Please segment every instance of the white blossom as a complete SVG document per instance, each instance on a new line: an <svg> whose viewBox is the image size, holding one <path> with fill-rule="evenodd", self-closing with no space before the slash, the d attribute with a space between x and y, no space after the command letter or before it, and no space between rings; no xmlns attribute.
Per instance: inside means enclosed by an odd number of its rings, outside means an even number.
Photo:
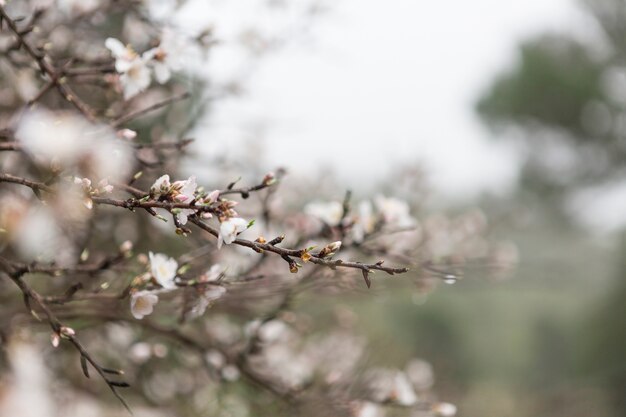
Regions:
<svg viewBox="0 0 626 417"><path fill-rule="evenodd" d="M160 253L155 254L149 251L150 266L152 275L154 278L163 288L170 289L176 288L174 281L177 272L178 264L176 260Z"/></svg>
<svg viewBox="0 0 626 417"><path fill-rule="evenodd" d="M220 190L214 190L211 192L205 197L204 202L207 204L211 204L217 202L218 199L220 194Z"/></svg>
<svg viewBox="0 0 626 417"><path fill-rule="evenodd" d="M226 288L219 286L212 286L203 290L202 294L198 298L189 313L190 318L194 318L202 316L206 310L209 305L223 296L227 292Z"/></svg>
<svg viewBox="0 0 626 417"><path fill-rule="evenodd" d="M330 226L337 226L341 220L343 213L343 205L339 202L335 201L329 202L314 201L306 205L304 209L305 213L317 218Z"/></svg>
<svg viewBox="0 0 626 417"><path fill-rule="evenodd" d="M175 197L176 201L185 202L190 201L194 199L194 194L197 188L196 176L190 176L187 180L179 181L174 182L173 187L179 192Z"/></svg>
<svg viewBox="0 0 626 417"><path fill-rule="evenodd" d="M130 302L131 304L131 312L133 316L137 319L142 319L144 316L149 315L153 312L154 306L158 301L158 296L154 292L146 291L139 291L132 294Z"/></svg>
<svg viewBox="0 0 626 417"><path fill-rule="evenodd" d="M437 404L433 407L433 411L434 411L436 415L443 417L451 417L455 416L457 412L457 408L454 404L442 402Z"/></svg>
<svg viewBox="0 0 626 417"><path fill-rule="evenodd" d="M180 71L183 67L184 60L183 56L189 42L178 33L169 28L165 28L162 33L161 40L158 46L148 51L144 55L149 61L154 71L155 78L160 84L164 84L170 79L172 71Z"/></svg>
<svg viewBox="0 0 626 417"><path fill-rule="evenodd" d="M218 238L218 250L222 245L224 243L229 244L233 242L236 238L238 233L240 233L246 230L248 226L248 221L242 218L231 218L221 223L220 230Z"/></svg>
<svg viewBox="0 0 626 417"><path fill-rule="evenodd" d="M53 163L59 164L61 169L72 169L96 181L105 178L115 181L125 177L133 165L133 153L129 146L117 138L114 131L107 126L99 125L94 125L80 115L67 111L54 112L44 109L28 110L20 120L16 132L16 137L23 145L26 151L34 155L37 162Z"/></svg>
<svg viewBox="0 0 626 417"><path fill-rule="evenodd" d="M69 112L62 112L56 113L45 110L38 109L25 113L17 127L16 135L27 151L37 156L56 161L64 165L73 164L87 149L87 143L83 137L83 133L88 127L86 121Z"/></svg>
<svg viewBox="0 0 626 417"><path fill-rule="evenodd" d="M177 181L172 185L178 190L178 194L174 197L176 201L183 202L191 202L195 198L194 194L197 188L196 177L191 175L188 180L182 181ZM190 209L179 209L176 215L177 220L179 221L181 225L185 225L188 220L188 216L194 214L196 210Z"/></svg>
<svg viewBox="0 0 626 417"><path fill-rule="evenodd" d="M373 232L376 222L375 216L373 214L373 208L372 204L369 200L365 200L360 202L357 209L357 215L354 224L352 228L352 236L356 242L362 242L365 236L370 233Z"/></svg>
<svg viewBox="0 0 626 417"><path fill-rule="evenodd" d="M411 406L417 402L417 396L415 392L411 383L404 372L398 372L394 379L394 391L393 396L396 402L401 405L406 406Z"/></svg>
<svg viewBox="0 0 626 417"><path fill-rule="evenodd" d="M124 98L127 100L148 88L151 81L151 73L147 64L148 60L147 57L140 56L129 46L125 46L118 40L114 38L106 38L105 45L111 52L116 61L115 64L116 71L120 74L120 81L122 85L124 93Z"/></svg>
<svg viewBox="0 0 626 417"><path fill-rule="evenodd" d="M410 214L410 208L407 202L396 198L391 197L377 196L375 200L376 205L385 223L400 227L406 227L415 225L415 219Z"/></svg>
<svg viewBox="0 0 626 417"><path fill-rule="evenodd" d="M150 189L150 192L156 197L165 194L169 193L171 189L170 178L167 174L158 178L153 184Z"/></svg>
<svg viewBox="0 0 626 417"><path fill-rule="evenodd" d="M215 282L219 280L224 272L224 268L219 264L214 264L205 274L202 280L204 282Z"/></svg>
<svg viewBox="0 0 626 417"><path fill-rule="evenodd" d="M354 417L384 417L385 413L382 407L375 403L367 401L364 401L356 406Z"/></svg>

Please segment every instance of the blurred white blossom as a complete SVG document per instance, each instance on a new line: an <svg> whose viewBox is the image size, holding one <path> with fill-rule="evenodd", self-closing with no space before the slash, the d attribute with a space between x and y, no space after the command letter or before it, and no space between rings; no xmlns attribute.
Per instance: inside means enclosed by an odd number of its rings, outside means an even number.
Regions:
<svg viewBox="0 0 626 417"><path fill-rule="evenodd" d="M457 412L457 408L454 404L442 402L437 404L433 407L433 411L434 411L436 415L443 417L453 417L455 416Z"/></svg>
<svg viewBox="0 0 626 417"><path fill-rule="evenodd" d="M404 227L413 226L415 223L415 219L410 214L410 208L407 202L396 198L379 195L376 197L375 202L377 208L381 214L384 221L388 224L399 227Z"/></svg>
<svg viewBox="0 0 626 417"><path fill-rule="evenodd" d="M158 301L158 295L153 292L147 291L137 291L139 292L132 293L130 301L131 305L131 312L133 316L137 319L143 319L144 316L149 315L153 312L154 306Z"/></svg>
<svg viewBox="0 0 626 417"><path fill-rule="evenodd" d="M305 213L317 218L330 226L337 226L341 220L343 213L343 205L339 202L335 201L327 202L314 201L306 205L304 209Z"/></svg>
<svg viewBox="0 0 626 417"><path fill-rule="evenodd" d="M242 218L232 218L222 222L220 226L220 230L218 238L218 248L222 248L221 247L223 243L229 244L233 242L236 238L238 234L244 231L248 228L248 221Z"/></svg>
<svg viewBox="0 0 626 417"><path fill-rule="evenodd" d="M133 165L133 155L129 145L117 139L114 131L106 126L92 124L80 115L75 113L63 111L55 112L43 109L28 110L19 121L16 132L16 137L29 153L33 154L36 160L47 163L60 164L60 168L78 171L84 176L98 181L106 178L112 181L121 180L129 173Z"/></svg>
<svg viewBox="0 0 626 417"><path fill-rule="evenodd" d="M125 99L127 100L148 88L151 82L151 72L148 66L149 56L139 56L129 45L125 46L118 40L114 38L107 38L104 45L110 50L115 60L115 66L116 70L120 75L120 80L123 90Z"/></svg>
<svg viewBox="0 0 626 417"><path fill-rule="evenodd" d="M357 215L354 220L354 224L352 227L352 231L353 239L357 242L362 242L365 236L373 231L376 224L376 219L373 213L373 208L372 203L368 200L360 202L357 209Z"/></svg>
<svg viewBox="0 0 626 417"><path fill-rule="evenodd" d="M168 194L171 189L170 177L166 174L157 179L150 188L150 192L157 198L162 195Z"/></svg>
<svg viewBox="0 0 626 417"><path fill-rule="evenodd" d="M161 84L166 83L170 79L172 71L179 71L183 68L186 52L189 48L190 40L186 39L179 33L170 28L165 28L162 33L160 42L158 46L146 52L146 57L149 61L154 71L155 79Z"/></svg>
<svg viewBox="0 0 626 417"><path fill-rule="evenodd" d="M172 289L176 288L174 281L177 272L178 264L176 260L160 253L155 254L149 251L150 266L152 275L159 285L166 289Z"/></svg>

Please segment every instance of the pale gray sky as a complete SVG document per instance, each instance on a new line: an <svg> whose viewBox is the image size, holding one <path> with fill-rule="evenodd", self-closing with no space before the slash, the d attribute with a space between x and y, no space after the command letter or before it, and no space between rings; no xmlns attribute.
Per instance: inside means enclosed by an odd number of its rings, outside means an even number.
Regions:
<svg viewBox="0 0 626 417"><path fill-rule="evenodd" d="M582 14L571 0L484 0L436 2L397 0L341 0L332 3L330 12L313 23L312 42L295 41L263 61L249 80L247 96L223 104L208 125L213 137L223 135L233 147L239 146L238 137L244 137L251 126L263 126L268 150L263 157L268 168L284 165L298 172L311 172L323 165L333 166L341 182L351 186L377 179L396 164L423 164L428 170L432 184L446 196L469 196L483 190L504 191L515 179L520 158L516 150L492 140L474 113L473 106L478 95L494 76L515 59L516 45L527 36L546 30L568 30L585 24ZM271 22L244 5L251 3L243 0L230 12L221 33L228 38L230 25L234 29L247 21L271 27ZM198 1L204 12L187 13L186 19L200 20L218 12L207 2ZM215 54L214 73L219 73L219 54ZM232 66L224 65L221 71L232 74ZM212 2L224 7L224 1Z"/></svg>

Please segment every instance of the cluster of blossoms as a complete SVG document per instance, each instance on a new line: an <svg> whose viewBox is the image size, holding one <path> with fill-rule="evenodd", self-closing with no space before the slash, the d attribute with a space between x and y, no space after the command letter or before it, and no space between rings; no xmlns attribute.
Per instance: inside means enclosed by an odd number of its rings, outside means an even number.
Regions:
<svg viewBox="0 0 626 417"><path fill-rule="evenodd" d="M159 300L158 294L170 292L177 289L178 275L181 270L176 260L164 254L149 252L149 271L136 278L131 294L130 301L131 313L136 319L140 319L153 313L154 307ZM210 304L225 294L226 289L218 284L223 276L223 268L217 263L211 267L206 273L201 275L195 282L198 293L198 299L188 315L192 318L201 316ZM139 291L138 287L145 287ZM185 285L182 281L180 285Z"/></svg>
<svg viewBox="0 0 626 417"><path fill-rule="evenodd" d="M184 39L172 30L168 28L163 31L159 45L139 55L130 45L125 45L116 38L107 38L105 44L115 59L115 69L120 75L120 82L122 86L125 100L127 100L144 91L150 86L153 74L158 83L163 84L168 82L173 71L180 71L183 67L182 53L187 43Z"/></svg>
<svg viewBox="0 0 626 417"><path fill-rule="evenodd" d="M26 111L19 120L15 135L26 152L32 155L34 161L44 169L50 169L54 172L65 172L98 181L106 180L111 181L123 180L129 172L133 164L133 152L129 144L120 141L113 130L108 126L91 123L83 117L72 112L58 111L54 112L43 108Z"/></svg>
<svg viewBox="0 0 626 417"><path fill-rule="evenodd" d="M202 218L207 219L212 218L214 212L220 222L220 230L217 244L219 250L224 243L229 244L235 241L238 234L248 229L252 225L246 219L240 218L234 208L237 202L220 198L220 191L216 190L207 193L198 188L195 175L185 180L171 182L168 174L158 178L150 188L149 198L161 201L168 201L186 203L190 208L176 208L172 210L179 224L186 225L190 216L199 213Z"/></svg>
<svg viewBox="0 0 626 417"><path fill-rule="evenodd" d="M343 204L337 201L324 202L318 201L307 203L304 212L318 219L330 227L342 227L348 229L352 238L356 242L362 242L366 236L371 234L385 226L391 228L409 228L417 225L417 221L410 213L410 208L407 202L396 198L379 195L373 201L365 200L358 203L353 213L344 213L345 209Z"/></svg>
<svg viewBox="0 0 626 417"><path fill-rule="evenodd" d="M114 186L108 183L108 179L101 179L94 187L91 180L87 178L74 177L73 180L74 184L80 186L86 195L84 202L85 207L91 210L93 207L93 202L90 196L97 196L105 194L109 194L113 192Z"/></svg>

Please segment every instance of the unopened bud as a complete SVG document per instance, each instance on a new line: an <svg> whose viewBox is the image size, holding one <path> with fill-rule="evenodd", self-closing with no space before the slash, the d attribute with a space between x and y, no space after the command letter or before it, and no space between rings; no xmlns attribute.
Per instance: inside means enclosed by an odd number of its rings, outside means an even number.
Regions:
<svg viewBox="0 0 626 417"><path fill-rule="evenodd" d="M217 201L219 197L220 193L220 191L219 190L215 190L211 192L210 192L205 199L205 203L210 204L211 204Z"/></svg>
<svg viewBox="0 0 626 417"><path fill-rule="evenodd" d="M62 326L59 331L60 331L60 334L67 337L75 336L76 332L71 328L66 326Z"/></svg>
<svg viewBox="0 0 626 417"><path fill-rule="evenodd" d="M335 252L336 252L341 248L342 242L340 241L336 241L329 244L322 249L317 256L320 258L323 258L333 256Z"/></svg>
<svg viewBox="0 0 626 417"><path fill-rule="evenodd" d="M58 347L60 343L60 336L57 332L53 332L51 335L51 343L54 348Z"/></svg>
<svg viewBox="0 0 626 417"><path fill-rule="evenodd" d="M274 184L277 181L274 173L272 172L270 172L266 174L263 179L263 184L267 186Z"/></svg>
<svg viewBox="0 0 626 417"><path fill-rule="evenodd" d="M137 132L130 129L125 128L118 131L117 132L117 136L124 139L128 140L132 140L136 138L137 134Z"/></svg>
<svg viewBox="0 0 626 417"><path fill-rule="evenodd" d="M119 248L120 252L125 253L131 252L133 248L133 244L130 240L126 240L121 244Z"/></svg>

